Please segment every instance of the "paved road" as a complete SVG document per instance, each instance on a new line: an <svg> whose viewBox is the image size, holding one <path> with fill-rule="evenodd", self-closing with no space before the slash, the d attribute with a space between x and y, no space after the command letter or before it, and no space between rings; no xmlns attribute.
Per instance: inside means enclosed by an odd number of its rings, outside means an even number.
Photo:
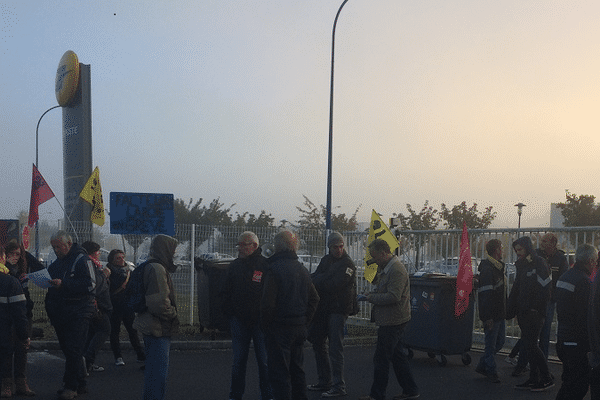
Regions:
<svg viewBox="0 0 600 400"><path fill-rule="evenodd" d="M555 399L558 385L546 392L534 393L515 390L512 385L523 382L527 377L517 378L510 377L512 367L503 361L504 356L497 356L501 381L500 385L491 383L482 376L474 372L474 366L482 353L472 351L473 364L464 367L460 356L447 356L447 365L442 368L435 359L430 359L426 353L415 351L412 366L423 399L432 400L475 399ZM230 349L172 351L167 399L191 399L224 400L228 398L229 376L232 353ZM140 399L143 374L135 360L135 354L131 351L124 353L126 365L122 367L114 366L111 351L101 351L97 361L107 369L103 372L93 373L88 381L89 393L78 398L90 400ZM30 353L29 378L32 387L38 394L37 399L56 399L55 391L60 387L64 363L61 352L54 351L35 351ZM348 394L347 399L356 400L359 396L368 394L372 378L372 358L374 346L347 346L346 351L346 375ZM245 399L259 399L256 380L257 372L251 353ZM307 348L305 352L305 367L308 383L316 383L316 374L312 349ZM394 378L389 381L388 398L400 393L400 389ZM551 362L551 370L556 377L560 376L561 366ZM309 392L309 399L316 400L320 398L319 393Z"/></svg>

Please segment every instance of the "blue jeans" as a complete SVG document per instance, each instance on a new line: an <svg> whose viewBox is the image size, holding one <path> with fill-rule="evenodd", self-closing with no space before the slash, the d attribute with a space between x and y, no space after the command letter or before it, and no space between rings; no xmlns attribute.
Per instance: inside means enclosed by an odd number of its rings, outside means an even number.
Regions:
<svg viewBox="0 0 600 400"><path fill-rule="evenodd" d="M144 342L146 355L146 359L144 375L143 400L165 400L166 384L169 366L169 361L171 337L156 337L148 335L144 335Z"/></svg>
<svg viewBox="0 0 600 400"><path fill-rule="evenodd" d="M272 393L268 378L267 355L265 341L265 336L258 323L251 325L246 324L236 317L232 317L230 321L233 357L230 392L229 398L235 400L241 400L245 390L245 384L246 370L251 340L254 345L254 350L259 372L259 384L262 400L272 399Z"/></svg>
<svg viewBox="0 0 600 400"><path fill-rule="evenodd" d="M484 354L480 359L478 367L482 367L488 374L497 374L495 356L497 352L503 348L505 341L505 320L500 320L498 321L494 321L492 328L490 330L484 329L485 337L485 349Z"/></svg>
<svg viewBox="0 0 600 400"><path fill-rule="evenodd" d="M315 356L318 378L318 384L321 386L330 386L336 389L345 390L345 384L343 376L344 365L343 346L344 328L347 316L340 314L330 314L313 321L309 334L309 339L312 343ZM327 338L329 341L329 349L326 344Z"/></svg>
<svg viewBox="0 0 600 400"><path fill-rule="evenodd" d="M377 344L373 360L374 366L374 377L371 389L370 396L376 400L384 400L389 378L389 364L392 364L397 381L402 388L404 394L411 395L419 393L419 390L414 380L408 359L404 351L402 340L405 324L393 326L380 326L378 329Z"/></svg>

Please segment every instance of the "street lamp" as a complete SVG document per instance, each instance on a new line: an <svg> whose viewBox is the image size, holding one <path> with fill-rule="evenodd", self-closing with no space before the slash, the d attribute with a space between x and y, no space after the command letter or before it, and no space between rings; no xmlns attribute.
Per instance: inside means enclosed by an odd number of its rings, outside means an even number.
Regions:
<svg viewBox="0 0 600 400"><path fill-rule="evenodd" d="M521 225L521 218L523 207L527 206L526 205L520 202L514 205L519 209L517 210L518 216L518 228L520 231Z"/></svg>
<svg viewBox="0 0 600 400"><path fill-rule="evenodd" d="M333 103L334 81L334 60L335 38L335 32L338 18L342 9L348 0L344 0L338 10L334 21L332 33L331 69L330 88L330 103L329 126L329 136L328 159L327 193L326 216L326 237L331 230L331 218L332 202L331 198L332 192L332 158L333 136Z"/></svg>
<svg viewBox="0 0 600 400"><path fill-rule="evenodd" d="M39 172L38 155L38 149L39 137L38 132L40 123L43 117L50 111L56 108L62 107L59 104L50 108L43 113L39 119L36 128L36 148L35 165ZM36 221L35 238L35 252L36 258L39 258L39 228L38 221Z"/></svg>

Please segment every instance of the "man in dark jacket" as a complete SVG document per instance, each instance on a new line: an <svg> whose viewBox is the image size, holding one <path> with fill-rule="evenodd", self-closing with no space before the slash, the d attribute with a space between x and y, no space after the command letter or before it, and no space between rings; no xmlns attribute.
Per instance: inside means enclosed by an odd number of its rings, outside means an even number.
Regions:
<svg viewBox="0 0 600 400"><path fill-rule="evenodd" d="M246 369L250 345L252 340L259 373L259 383L262 399L271 399L272 395L268 377L267 357L264 334L260 326L260 301L262 294L264 272L267 266L267 260L262 256L257 235L249 230L241 234L238 240L238 258L231 263L228 270L222 294L224 313L230 317L230 324L233 354L233 359L229 400L241 400L245 390L245 383Z"/></svg>
<svg viewBox="0 0 600 400"><path fill-rule="evenodd" d="M597 262L598 254L595 247L585 243L576 250L576 261L573 267L567 270L558 281L554 293L556 302L558 321L556 351L563 365L562 384L557 395L556 400L580 400L586 396L589 386L589 380L590 366L587 354L589 350L589 343L587 318L590 293L590 275Z"/></svg>
<svg viewBox="0 0 600 400"><path fill-rule="evenodd" d="M264 284L260 307L261 324L266 334L266 342L269 378L274 400L307 400L307 390L305 374L303 368L303 348L307 333L307 326L313 317L319 301L319 297L306 268L298 261L297 252L299 245L299 240L297 235L289 230L283 230L274 237L275 254L270 258Z"/></svg>
<svg viewBox="0 0 600 400"><path fill-rule="evenodd" d="M64 389L59 390L61 399L73 399L79 394L87 392L86 379L82 359L90 321L95 309L94 304L94 299L96 283L93 263L88 256L85 250L72 240L71 236L64 231L59 231L51 237L51 243L57 258L48 268L51 279L51 286L48 290L45 301L46 310L51 323L55 330L60 345L65 357Z"/></svg>
<svg viewBox="0 0 600 400"><path fill-rule="evenodd" d="M0 376L2 379L1 398L12 397L13 392L12 365L13 359L12 357L15 345L24 347L26 350L29 346L28 319L26 315L27 311L26 304L26 298L19 280L11 275L0 272ZM0 266L4 266L5 258L4 248L0 245ZM13 343L13 331L14 331L17 341ZM23 392L18 395L26 395Z"/></svg>
<svg viewBox="0 0 600 400"><path fill-rule="evenodd" d="M521 338L528 354L530 365L530 377L526 382L516 385L516 389L536 391L543 391L554 386L554 380L549 371L547 361L538 344L538 339L545 317L550 295L551 276L546 262L535 253L531 240L527 235L516 240L512 245L518 258L515 264L517 272L515 280L509 296L508 303L507 318L517 317L519 326L521 330Z"/></svg>
<svg viewBox="0 0 600 400"><path fill-rule="evenodd" d="M541 237L541 244L540 248L536 250L537 254L545 260L549 267L552 279L550 300L548 304L545 321L540 334L540 347L547 359L548 356L549 344L552 324L556 306L555 291L556 285L559 279L568 269L568 261L564 251L557 248L558 240L555 234L548 233Z"/></svg>
<svg viewBox="0 0 600 400"><path fill-rule="evenodd" d="M311 277L320 299L314 318L309 330L308 340L312 342L315 355L319 383L307 386L309 390L324 391L321 397L336 397L346 395L345 384L343 376L344 362L343 347L344 327L347 317L352 311L356 296L356 268L353 262L344 249L344 238L339 232L331 232L328 239L329 254L322 258L315 272ZM325 345L328 338L329 346Z"/></svg>
<svg viewBox="0 0 600 400"><path fill-rule="evenodd" d="M591 285L591 293L588 314L588 326L590 353L590 358L589 356L591 370L589 376L591 400L600 400L600 277L598 273L599 266L594 270L595 276Z"/></svg>
<svg viewBox="0 0 600 400"><path fill-rule="evenodd" d="M482 260L479 266L479 287L478 294L479 316L484 325L485 341L485 351L476 368L476 372L486 375L495 384L500 382L497 372L495 360L495 354L504 347L505 337L506 295L506 283L505 266L502 260L502 242L497 239L491 239L486 245L487 259Z"/></svg>

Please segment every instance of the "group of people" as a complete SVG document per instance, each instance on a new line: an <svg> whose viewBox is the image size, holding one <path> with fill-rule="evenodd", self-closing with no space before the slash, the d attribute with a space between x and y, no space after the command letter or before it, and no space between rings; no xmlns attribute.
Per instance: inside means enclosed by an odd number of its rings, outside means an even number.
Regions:
<svg viewBox="0 0 600 400"><path fill-rule="evenodd" d="M557 400L582 400L590 390L592 400L600 399L600 285L600 279L591 279L598 267L598 250L590 244L583 244L576 249L574 265L570 269L565 253L557 248L558 238L550 232L541 238L541 247L535 250L531 238L527 236L519 237L512 245L517 257L515 280L507 297L506 267L502 260L503 250L501 240L493 239L486 243L487 258L479 264L478 297L479 317L483 323L485 336L485 350L475 370L496 384L500 382L494 356L505 344L505 321L516 317L521 333L521 337L509 359L518 357L512 376L521 376L529 367L529 378L524 382L514 385L517 390L544 391L555 385L555 378L549 371L547 360L551 328L556 309L558 325L556 331L556 353L562 363L562 384L557 395Z"/></svg>
<svg viewBox="0 0 600 400"><path fill-rule="evenodd" d="M358 300L372 303L371 319L378 327L371 392L359 400L383 400L386 396L390 363L402 391L394 400L415 399L420 396L402 341L405 326L410 320L410 285L407 270L383 239L375 239L368 246L369 253L378 266L373 292L356 295L356 267L345 250L345 238L337 232L330 232L327 243L328 251L312 275L298 259L299 238L292 230L281 230L274 238L274 254L268 258L263 256L257 235L249 231L242 233L238 241L238 258L231 263L221 292L223 311L230 321L233 355L229 399L241 400L245 390L246 366L252 341L258 369L261 399L307 399L307 390L320 391L323 398L346 396L343 345L344 327L348 316L357 313ZM47 269L51 279L44 305L65 357L64 385L58 392L60 399L72 399L87 391L86 375L104 368L95 364L95 355L109 336L116 366L124 365L119 343L120 324L124 323L139 362L145 362L143 400L165 398L171 338L178 331L179 323L175 295L171 275L176 269L173 259L178 240L166 235L156 235L151 244L148 260L133 273L126 265L123 250L111 250L106 267L98 261L99 245L93 242L75 243L67 232L60 231L52 236L51 243L57 258ZM511 244L517 257L515 279L509 294L501 240L493 239L486 243L486 259L479 264L478 287L478 306L485 333L485 350L475 370L493 382L500 382L494 355L505 345L505 321L516 317L522 335L514 350L518 357L513 376L519 376L529 367L529 378L514 387L521 390L543 391L555 385L555 378L549 371L547 357L552 322L555 310L558 322L556 352L562 363L562 383L556 399L583 399L591 388L592 400L600 399L600 279L590 279L597 269L599 252L591 245L585 244L576 249L574 266L569 268L565 253L557 249L556 235L546 233L536 251L530 237L521 237ZM30 341L33 303L29 295L27 273L44 267L17 242L10 242L0 249L0 372L2 379L2 397L35 396L26 379L27 352ZM304 369L304 344L307 339L314 349L318 382L307 385ZM142 307L134 312L126 297L128 285L141 287ZM144 336L144 346L139 342L138 331Z"/></svg>
<svg viewBox="0 0 600 400"><path fill-rule="evenodd" d="M121 322L125 326L139 362L144 362L146 358L144 348L140 342L137 331L133 326L135 314L126 303L125 292L131 271L125 263L123 250L115 249L110 252L107 265L103 266L99 261L100 245L91 241L84 242L81 246L73 242L72 238L66 231L59 231L51 237L51 244L57 258L47 269L51 278L45 300L45 308L65 357L65 371L63 377L63 387L58 390L59 399L71 399L87 391L86 377L92 372L101 372L105 368L95 364L96 354L109 336L116 366L124 365L119 341ZM9 398L15 394L19 396L35 396L35 392L29 388L26 377L27 355L31 334L33 302L29 294L27 274L41 270L44 266L15 241L10 241L4 247L0 246L0 341L1 353L0 365L2 380L1 398Z"/></svg>
<svg viewBox="0 0 600 400"><path fill-rule="evenodd" d="M372 320L379 326L377 344L374 356L374 375L370 393L361 400L383 400L386 394L390 363L403 391L394 400L419 398L419 390L412 375L408 360L402 345L403 330L410 319L410 288L407 270L397 257L393 255L387 242L378 238L369 244L369 251L379 268L374 281L375 291L356 296L356 267L345 250L345 239L339 232L331 232L327 238L328 253L321 260L314 273L310 274L297 258L299 242L297 235L290 230L283 230L274 237L275 253L268 259L262 256L259 240L255 232L244 232L238 239L238 258L230 264L222 292L223 310L230 320L233 354L229 399L241 400L245 389L245 378L250 342L254 343L254 349L259 375L258 380L262 399L307 399L307 390L322 392L321 397L328 398L346 396L343 347L344 327L348 316L358 312L358 297L373 304ZM307 385L304 369L304 344L307 339L314 349L318 382Z"/></svg>

